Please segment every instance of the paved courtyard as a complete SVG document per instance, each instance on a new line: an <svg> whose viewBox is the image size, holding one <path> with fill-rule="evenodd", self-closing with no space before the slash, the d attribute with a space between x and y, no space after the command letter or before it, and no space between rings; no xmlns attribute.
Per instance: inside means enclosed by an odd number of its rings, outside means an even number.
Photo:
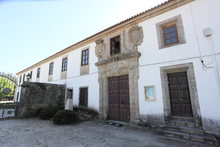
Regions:
<svg viewBox="0 0 220 147"><path fill-rule="evenodd" d="M0 120L0 147L177 147L186 147L205 147L209 145L200 144L187 141L175 140L170 140L162 136L157 135L151 131L141 130L132 128L122 127L118 127L110 125L105 124L101 122L95 121L90 121L72 125L61 126L52 124L52 121L46 121L35 119L23 119L19 120L13 119L8 120Z"/></svg>

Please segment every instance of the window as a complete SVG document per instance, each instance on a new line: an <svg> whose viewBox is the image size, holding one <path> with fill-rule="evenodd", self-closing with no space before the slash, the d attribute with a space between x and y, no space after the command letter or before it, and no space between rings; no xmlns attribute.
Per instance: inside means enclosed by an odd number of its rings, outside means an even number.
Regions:
<svg viewBox="0 0 220 147"><path fill-rule="evenodd" d="M89 53L89 49L86 49L82 51L81 62L81 66L88 65Z"/></svg>
<svg viewBox="0 0 220 147"><path fill-rule="evenodd" d="M67 66L68 58L66 57L67 58L63 58L62 63L62 67L61 71L67 71Z"/></svg>
<svg viewBox="0 0 220 147"><path fill-rule="evenodd" d="M49 75L53 75L53 67L54 63L53 62L49 64Z"/></svg>
<svg viewBox="0 0 220 147"><path fill-rule="evenodd" d="M72 99L73 97L73 89L69 89L68 87L67 92L67 99Z"/></svg>
<svg viewBox="0 0 220 147"><path fill-rule="evenodd" d="M32 71L30 71L26 76L27 81L30 81L32 77Z"/></svg>
<svg viewBox="0 0 220 147"><path fill-rule="evenodd" d="M110 39L110 51L111 55L119 54L120 52L120 36L116 36L116 37Z"/></svg>
<svg viewBox="0 0 220 147"><path fill-rule="evenodd" d="M32 79L32 70L30 73L30 79Z"/></svg>
<svg viewBox="0 0 220 147"><path fill-rule="evenodd" d="M17 101L18 103L19 96L19 92L17 92Z"/></svg>
<svg viewBox="0 0 220 147"><path fill-rule="evenodd" d="M174 44L179 43L178 35L177 30L177 28L175 24L174 25L168 26L164 26L163 29L163 35L164 45L167 46Z"/></svg>
<svg viewBox="0 0 220 147"><path fill-rule="evenodd" d="M41 77L40 76L40 68L38 68L37 71L37 78Z"/></svg>
<svg viewBox="0 0 220 147"><path fill-rule="evenodd" d="M12 114L12 111L7 111L7 114Z"/></svg>
<svg viewBox="0 0 220 147"><path fill-rule="evenodd" d="M170 47L175 45L179 45L185 43L186 41L184 31L183 25L181 17L181 15L174 17L164 21L157 24L156 23L157 33L159 47L160 49L163 48Z"/></svg>
<svg viewBox="0 0 220 147"><path fill-rule="evenodd" d="M23 76L23 83L25 80L25 73Z"/></svg>
<svg viewBox="0 0 220 147"><path fill-rule="evenodd" d="M19 81L19 86L21 84L22 76L20 76Z"/></svg>
<svg viewBox="0 0 220 147"><path fill-rule="evenodd" d="M80 88L80 93L79 102L79 106L87 107L88 105L88 88Z"/></svg>

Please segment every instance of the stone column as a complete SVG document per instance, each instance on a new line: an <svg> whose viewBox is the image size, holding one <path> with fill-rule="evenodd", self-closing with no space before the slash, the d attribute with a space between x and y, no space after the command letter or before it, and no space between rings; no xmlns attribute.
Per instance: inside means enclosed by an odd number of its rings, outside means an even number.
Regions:
<svg viewBox="0 0 220 147"><path fill-rule="evenodd" d="M138 86L139 72L138 63L136 60L135 64L137 65L131 65L129 68L129 86L130 102L130 122L128 122L132 125L137 125L139 122L139 101L138 90Z"/></svg>

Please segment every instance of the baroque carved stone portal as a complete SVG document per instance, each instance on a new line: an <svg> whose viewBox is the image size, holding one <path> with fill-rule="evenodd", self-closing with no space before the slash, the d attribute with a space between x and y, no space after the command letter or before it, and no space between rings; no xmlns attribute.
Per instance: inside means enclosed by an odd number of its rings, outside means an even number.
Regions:
<svg viewBox="0 0 220 147"><path fill-rule="evenodd" d="M109 105L108 84L108 78L115 76L128 75L129 79L129 86L130 120L131 124L139 122L139 103L138 90L139 68L139 58L141 54L138 51L138 47L143 41L143 32L142 27L136 25L132 27L118 32L117 31L117 36L119 32L122 39L121 40L121 53L114 55L110 56L110 38L114 35L107 36L103 38L96 41L96 46L95 51L99 61L95 64L98 68L99 92L99 111L101 119L106 119L108 116Z"/></svg>
<svg viewBox="0 0 220 147"><path fill-rule="evenodd" d="M118 55L117 56L118 59L124 59L123 57L132 56L135 54L131 54L132 51L132 53L136 53L135 55L137 55L138 51L138 46L142 44L144 36L143 35L143 29L141 26L135 25L134 26L128 29L122 31L121 34L122 39L121 42L121 53ZM112 57L110 55L110 47L109 42L110 38L106 37L106 38L99 39L95 41L96 45L95 50L96 56L97 56L99 61L102 60L102 61L105 60L108 62L115 61L115 59L110 59L115 57L116 56ZM104 63L106 63L105 61Z"/></svg>

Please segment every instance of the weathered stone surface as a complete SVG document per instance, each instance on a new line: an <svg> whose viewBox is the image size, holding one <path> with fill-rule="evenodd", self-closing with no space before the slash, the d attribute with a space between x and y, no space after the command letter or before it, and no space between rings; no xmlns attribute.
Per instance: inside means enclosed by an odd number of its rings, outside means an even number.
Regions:
<svg viewBox="0 0 220 147"><path fill-rule="evenodd" d="M100 39L96 41L96 45L95 50L96 56L100 59L101 57L102 59L104 55L106 50L105 48L105 44L103 39Z"/></svg>
<svg viewBox="0 0 220 147"><path fill-rule="evenodd" d="M63 85L50 84L33 82L24 82L22 85L21 91L21 95L19 111L19 116L23 116L22 115L26 110L28 108L37 108L44 107L50 105L58 107L64 107L65 93L65 86Z"/></svg>
<svg viewBox="0 0 220 147"><path fill-rule="evenodd" d="M214 134L218 136L219 138L220 136L220 121L207 118L203 118L203 127L205 132Z"/></svg>
<svg viewBox="0 0 220 147"><path fill-rule="evenodd" d="M140 115L141 124L145 126L143 127L158 127L162 125L164 125L164 118L163 114L151 115L147 114L149 115Z"/></svg>
<svg viewBox="0 0 220 147"><path fill-rule="evenodd" d="M108 78L114 76L129 75L129 88L130 118L130 122L129 120L130 125L134 125L139 123L139 113L138 90L139 68L139 57L142 55L138 51L138 47L143 41L143 32L142 27L136 25L129 28L115 32L111 35L107 36L96 41L96 56L98 57L98 61L95 66L98 66L99 80L99 91L100 91L99 95L100 99L99 104L99 113L101 119L106 119L108 115L108 111L109 106L108 101L109 101L108 94ZM120 54L110 55L110 39L116 36L120 36L121 40L120 45Z"/></svg>
<svg viewBox="0 0 220 147"><path fill-rule="evenodd" d="M66 79L67 77L67 71L62 71L61 74L61 79Z"/></svg>
<svg viewBox="0 0 220 147"><path fill-rule="evenodd" d="M85 66L80 66L80 75L90 74L89 73L89 65L83 65Z"/></svg>
<svg viewBox="0 0 220 147"><path fill-rule="evenodd" d="M143 33L143 28L139 26L135 25L133 27L129 29L128 33L129 43L134 47L132 48L137 49L137 46L142 44L144 36Z"/></svg>

